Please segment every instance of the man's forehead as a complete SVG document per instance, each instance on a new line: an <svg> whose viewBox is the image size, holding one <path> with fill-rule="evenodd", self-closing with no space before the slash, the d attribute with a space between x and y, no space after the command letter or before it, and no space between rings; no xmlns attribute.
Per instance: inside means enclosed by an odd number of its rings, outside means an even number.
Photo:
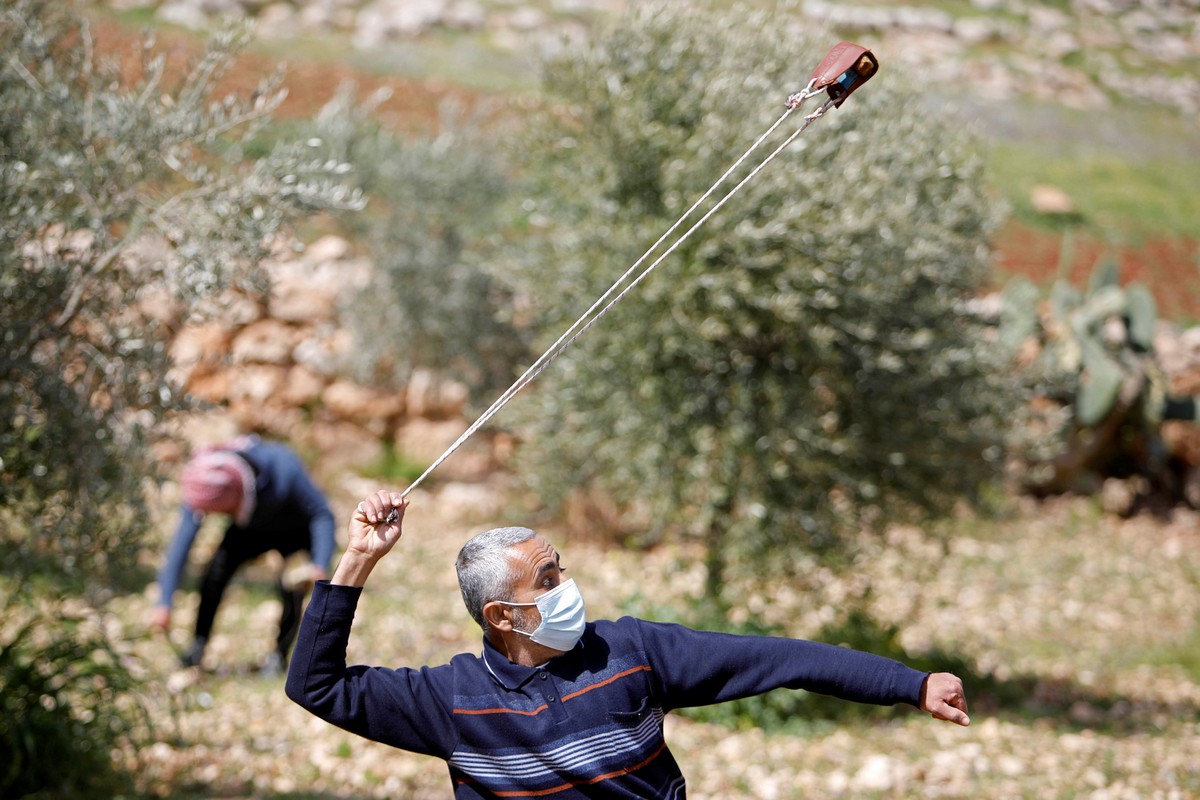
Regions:
<svg viewBox="0 0 1200 800"><path fill-rule="evenodd" d="M530 539L516 545L510 549L510 559L517 563L522 569L529 570L536 569L548 560L557 562L559 555L553 546L540 536L536 535Z"/></svg>

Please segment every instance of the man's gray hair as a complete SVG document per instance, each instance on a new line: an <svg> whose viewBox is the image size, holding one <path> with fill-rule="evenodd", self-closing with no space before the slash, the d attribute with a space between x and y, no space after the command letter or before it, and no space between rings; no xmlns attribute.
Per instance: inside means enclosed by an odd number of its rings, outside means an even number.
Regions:
<svg viewBox="0 0 1200 800"><path fill-rule="evenodd" d="M500 527L483 532L471 538L460 550L456 560L456 569L461 593L469 613L486 633L487 628L482 609L486 603L496 600L509 600L513 595L516 579L509 556L509 549L536 536L535 531L522 527Z"/></svg>

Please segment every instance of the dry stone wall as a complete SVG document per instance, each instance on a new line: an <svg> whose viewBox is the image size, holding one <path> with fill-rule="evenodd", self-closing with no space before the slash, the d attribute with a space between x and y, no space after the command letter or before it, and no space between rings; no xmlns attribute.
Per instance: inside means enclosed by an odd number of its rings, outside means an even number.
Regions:
<svg viewBox="0 0 1200 800"><path fill-rule="evenodd" d="M331 474L347 468L363 468L380 461L389 447L413 464L428 465L468 427L467 387L421 369L412 374L406 386L391 391L361 385L350 378L354 341L340 318L356 293L374 280L372 263L354 255L348 241L327 235L300 251L284 246L264 265L271 289L261 297L233 291L197 316L208 321L179 325L170 350L175 364L170 378L204 403L205 410L186 426L181 442L210 441L243 431L290 441L308 452L320 473ZM1155 353L1173 395L1200 396L1200 326L1184 327L1160 320L1155 337ZM439 480L478 481L501 469L517 446L512 437L492 426L480 431L438 469ZM1189 464L1200 465L1200 425L1168 424L1165 434L1172 451ZM1193 491L1200 506L1200 470L1195 470Z"/></svg>
<svg viewBox="0 0 1200 800"><path fill-rule="evenodd" d="M271 287L265 298L232 291L198 315L206 321L180 324L170 347L174 365L170 379L202 403L202 411L186 423L181 439L192 444L221 439L233 433L252 432L291 442L311 454L318 472L328 474L347 468L362 468L380 462L389 446L412 464L430 464L470 424L466 416L467 387L439 378L430 371L417 370L405 386L393 391L365 386L350 380L353 339L338 318L355 293L372 281L372 264L353 255L347 241L327 235L295 254L285 247L264 265ZM481 431L439 469L439 477L476 481L499 467L502 454L512 449L510 438L493 432Z"/></svg>

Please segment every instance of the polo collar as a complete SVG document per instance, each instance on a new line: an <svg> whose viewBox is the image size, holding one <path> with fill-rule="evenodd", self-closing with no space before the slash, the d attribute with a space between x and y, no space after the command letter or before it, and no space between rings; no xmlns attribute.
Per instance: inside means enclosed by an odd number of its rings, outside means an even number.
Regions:
<svg viewBox="0 0 1200 800"><path fill-rule="evenodd" d="M586 646L586 640L593 626L589 622L584 635L571 651L562 654L536 667L526 667L513 662L484 636L482 658L486 668L496 682L506 690L511 691L521 687L542 671L554 672L554 665L567 659L578 658Z"/></svg>
<svg viewBox="0 0 1200 800"><path fill-rule="evenodd" d="M508 657L492 644L488 638L484 635L482 657L486 668L499 685L507 691L518 689L528 682L539 672L544 669L546 665L539 667L526 667L510 661Z"/></svg>

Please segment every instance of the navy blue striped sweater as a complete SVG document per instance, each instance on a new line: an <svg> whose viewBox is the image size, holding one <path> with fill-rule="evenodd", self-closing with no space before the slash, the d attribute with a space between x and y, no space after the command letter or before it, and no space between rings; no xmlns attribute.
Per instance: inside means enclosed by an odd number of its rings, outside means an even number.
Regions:
<svg viewBox="0 0 1200 800"><path fill-rule="evenodd" d="M287 696L314 714L349 731L402 749L446 760L457 798L684 798L684 778L663 737L663 718L670 710L741 698L781 687L798 688L860 702L887 705L903 702L917 705L925 674L890 659L820 643L782 638L736 636L629 618L589 623L577 648L535 669L513 664L485 639L481 655L461 654L443 666L399 669L345 665L346 648L361 589L321 583L316 586L303 622L287 681Z"/></svg>

